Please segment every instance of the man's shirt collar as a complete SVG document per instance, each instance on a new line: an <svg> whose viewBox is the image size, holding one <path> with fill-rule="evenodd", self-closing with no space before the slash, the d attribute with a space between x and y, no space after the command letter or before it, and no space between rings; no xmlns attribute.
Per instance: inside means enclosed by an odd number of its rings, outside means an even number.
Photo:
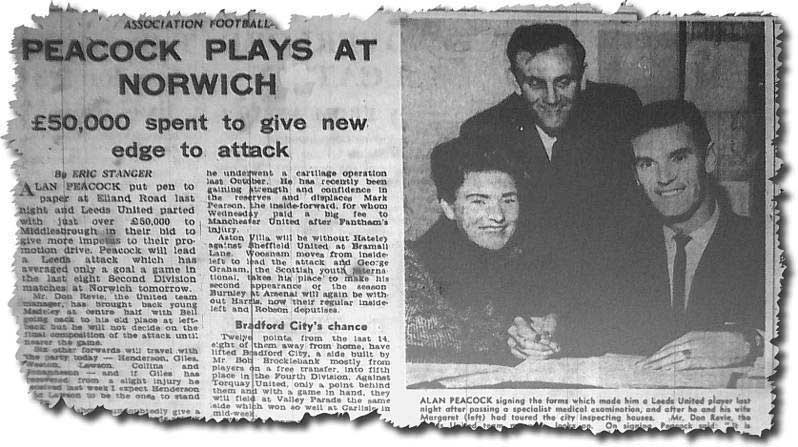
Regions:
<svg viewBox="0 0 798 447"><path fill-rule="evenodd" d="M691 239L689 244L694 244L702 247L706 247L714 232L718 222L720 214L720 208L716 202L714 207L714 211L710 217L705 223L688 235ZM663 226L663 231L666 242L671 241L676 234L675 231L666 225Z"/></svg>

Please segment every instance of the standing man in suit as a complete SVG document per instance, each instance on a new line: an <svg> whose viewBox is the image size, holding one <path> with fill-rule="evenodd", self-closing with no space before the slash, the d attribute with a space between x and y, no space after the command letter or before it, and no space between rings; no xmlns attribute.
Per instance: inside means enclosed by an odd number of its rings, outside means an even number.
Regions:
<svg viewBox="0 0 798 447"><path fill-rule="evenodd" d="M535 216L526 215L526 225L541 228L556 228L559 233L569 229L568 238L590 239L611 221L620 219L619 205L629 204L626 198L634 189L634 178L631 169L630 127L641 106L638 96L631 88L585 81L585 49L569 28L557 24L536 24L517 27L508 41L506 52L516 84L516 91L496 105L466 120L459 131L467 139L479 136L485 137L510 155L523 170L520 187L527 197L542 205L528 207L537 211Z"/></svg>
<svg viewBox="0 0 798 447"><path fill-rule="evenodd" d="M717 158L703 117L693 103L681 100L655 102L644 107L632 141L637 182L660 219L652 225L643 225L631 235L639 245L627 254L626 274L634 285L631 296L625 297L622 324L636 329L619 342L642 354L654 352L641 362L642 366L655 369L687 369L723 367L744 364L761 354L763 347L765 274L764 237L749 220L732 213L710 177L717 164Z"/></svg>
<svg viewBox="0 0 798 447"><path fill-rule="evenodd" d="M484 139L508 155L522 171L517 186L526 203L518 222L518 239L527 252L547 252L559 254L551 262L552 271L560 271L588 283L593 260L615 242L616 230L637 213L630 139L632 126L642 106L634 90L624 86L589 82L584 78L586 53L584 47L569 28L558 24L536 24L516 27L507 44L506 52L516 91L496 105L469 118L461 126L460 135L464 140ZM519 318L514 323L507 341L515 356L521 358L534 354L536 332L530 319ZM547 281L553 284L569 283L567 277Z"/></svg>

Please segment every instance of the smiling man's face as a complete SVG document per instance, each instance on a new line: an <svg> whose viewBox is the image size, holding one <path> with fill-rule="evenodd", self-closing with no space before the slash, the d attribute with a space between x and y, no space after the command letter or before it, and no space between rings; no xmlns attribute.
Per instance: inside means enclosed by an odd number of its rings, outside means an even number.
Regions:
<svg viewBox="0 0 798 447"><path fill-rule="evenodd" d="M514 74L522 96L530 106L536 118L536 124L551 135L556 135L567 123L580 87L581 77L581 69L577 63L575 53L568 45L561 45L533 55L526 51L520 51L516 57Z"/></svg>
<svg viewBox="0 0 798 447"><path fill-rule="evenodd" d="M503 248L515 232L519 212L518 193L514 180L509 174L499 171L486 171L484 172L470 172L466 174L462 185L457 191L454 203L449 203L441 199L441 204L445 215L450 219L456 221L458 226L472 242L483 248L494 250Z"/></svg>
<svg viewBox="0 0 798 447"><path fill-rule="evenodd" d="M705 148L698 148L693 137L693 131L685 124L681 123L669 127L652 129L635 138L632 143L634 147L636 175L648 198L663 217L674 222L683 222L691 218L699 208L707 193L707 173L713 169L714 157L707 157Z"/></svg>

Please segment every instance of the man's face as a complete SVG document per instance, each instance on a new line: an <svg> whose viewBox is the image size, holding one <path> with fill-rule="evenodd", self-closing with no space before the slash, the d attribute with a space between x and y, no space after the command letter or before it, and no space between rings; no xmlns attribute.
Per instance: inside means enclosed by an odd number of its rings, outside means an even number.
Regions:
<svg viewBox="0 0 798 447"><path fill-rule="evenodd" d="M653 129L635 138L632 143L634 147L636 175L648 198L662 216L675 222L682 222L692 217L701 204L706 193L706 185L707 173L714 170L715 154L708 148L703 159L700 155L703 149L697 147L690 128L684 123L668 127Z"/></svg>
<svg viewBox="0 0 798 447"><path fill-rule="evenodd" d="M581 70L572 51L568 45L561 45L533 55L526 51L520 51L515 58L515 76L522 95L530 105L536 116L537 125L544 129L547 133L556 135L561 128L565 126L570 114L581 83Z"/></svg>
<svg viewBox="0 0 798 447"><path fill-rule="evenodd" d="M471 172L466 174L463 184L458 190L453 205L441 199L441 205L446 216L450 219L456 221L458 226L473 243L486 249L497 250L505 246L516 230L516 223L519 213L518 194L515 183L509 174L498 171L487 171L485 172Z"/></svg>

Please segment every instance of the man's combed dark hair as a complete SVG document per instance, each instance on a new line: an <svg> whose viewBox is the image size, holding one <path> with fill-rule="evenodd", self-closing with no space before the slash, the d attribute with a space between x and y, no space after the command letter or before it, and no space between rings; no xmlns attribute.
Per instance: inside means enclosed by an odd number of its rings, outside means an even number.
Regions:
<svg viewBox="0 0 798 447"><path fill-rule="evenodd" d="M680 124L686 124L691 130L694 141L701 156L705 156L706 150L711 142L711 138L707 128L705 120L698 108L690 101L678 99L653 102L644 106L634 129L633 135L634 139L653 129L664 128Z"/></svg>
<svg viewBox="0 0 798 447"><path fill-rule="evenodd" d="M526 25L517 27L510 38L507 45L506 53L511 65L511 70L516 74L516 68L515 61L517 54L521 51L527 51L533 56L539 53L559 46L564 44L569 46L573 49L577 64L578 73L581 75L584 68L585 50L583 46L568 27L557 24L537 24L533 25Z"/></svg>
<svg viewBox="0 0 798 447"><path fill-rule="evenodd" d="M513 163L506 154L495 150L490 143L480 138L472 138L466 139L458 137L434 147L431 156L431 170L438 197L450 203L454 203L458 189L462 186L467 174L473 172L501 171L509 174L517 183L520 177L517 165Z"/></svg>

